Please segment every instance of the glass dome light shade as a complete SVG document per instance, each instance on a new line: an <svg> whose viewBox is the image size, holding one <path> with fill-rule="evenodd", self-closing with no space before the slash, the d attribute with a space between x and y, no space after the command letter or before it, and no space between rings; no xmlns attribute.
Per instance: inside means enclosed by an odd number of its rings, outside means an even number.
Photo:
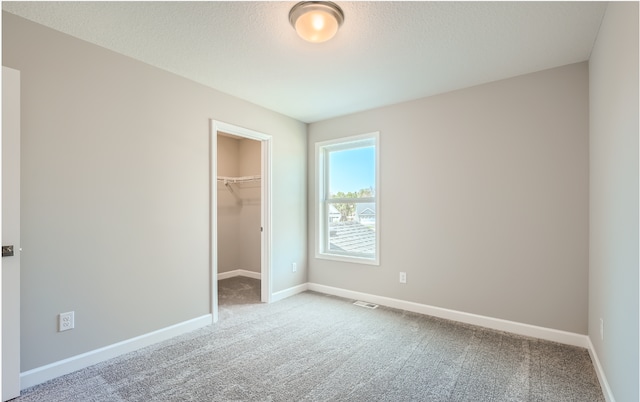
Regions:
<svg viewBox="0 0 640 402"><path fill-rule="evenodd" d="M289 16L290 22L300 37L312 43L319 43L324 42L332 38L336 34L344 19L343 11L335 3L329 2L312 2L301 2L296 4L290 11Z"/></svg>

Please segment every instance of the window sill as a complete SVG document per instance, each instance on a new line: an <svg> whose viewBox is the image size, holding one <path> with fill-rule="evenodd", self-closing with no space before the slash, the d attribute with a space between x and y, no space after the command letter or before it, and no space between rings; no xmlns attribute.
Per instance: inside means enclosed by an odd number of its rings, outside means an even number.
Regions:
<svg viewBox="0 0 640 402"><path fill-rule="evenodd" d="M316 253L315 257L318 259L337 261L344 262L360 264L369 265L380 266L379 258L369 258L349 256L336 254L322 253Z"/></svg>

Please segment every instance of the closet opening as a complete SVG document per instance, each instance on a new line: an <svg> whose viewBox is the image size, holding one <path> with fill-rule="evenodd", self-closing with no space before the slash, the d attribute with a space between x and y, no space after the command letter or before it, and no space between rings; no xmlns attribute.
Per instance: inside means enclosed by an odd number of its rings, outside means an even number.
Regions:
<svg viewBox="0 0 640 402"><path fill-rule="evenodd" d="M211 298L211 306L214 322L228 314L233 314L234 306L271 301L270 272L270 191L269 187L270 171L270 136L239 127L212 120L211 135Z"/></svg>

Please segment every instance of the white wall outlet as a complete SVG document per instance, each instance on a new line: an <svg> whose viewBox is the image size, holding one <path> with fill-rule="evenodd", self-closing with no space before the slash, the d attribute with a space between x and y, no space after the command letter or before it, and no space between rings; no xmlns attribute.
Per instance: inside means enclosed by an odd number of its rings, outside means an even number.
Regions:
<svg viewBox="0 0 640 402"><path fill-rule="evenodd" d="M72 312L68 312L59 314L59 332L70 330L74 328L74 311L70 311Z"/></svg>
<svg viewBox="0 0 640 402"><path fill-rule="evenodd" d="M407 283L407 276L406 272L400 272L399 275L399 282L402 283Z"/></svg>
<svg viewBox="0 0 640 402"><path fill-rule="evenodd" d="M602 318L600 318L600 334L601 340L604 340L604 322Z"/></svg>
<svg viewBox="0 0 640 402"><path fill-rule="evenodd" d="M293 262L292 265L292 272L297 272L297 263Z"/></svg>

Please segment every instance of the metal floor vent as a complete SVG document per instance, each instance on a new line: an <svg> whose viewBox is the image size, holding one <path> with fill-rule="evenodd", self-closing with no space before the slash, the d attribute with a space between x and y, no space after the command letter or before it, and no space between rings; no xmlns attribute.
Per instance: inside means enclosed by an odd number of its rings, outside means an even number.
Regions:
<svg viewBox="0 0 640 402"><path fill-rule="evenodd" d="M374 309L378 307L378 305L376 304L366 302L362 301L357 301L353 303L354 305L370 309Z"/></svg>

